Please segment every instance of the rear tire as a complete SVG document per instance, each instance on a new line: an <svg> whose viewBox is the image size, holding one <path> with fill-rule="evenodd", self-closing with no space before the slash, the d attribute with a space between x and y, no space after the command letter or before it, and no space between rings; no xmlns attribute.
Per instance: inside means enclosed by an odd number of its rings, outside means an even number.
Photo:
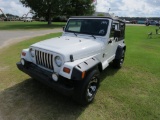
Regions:
<svg viewBox="0 0 160 120"><path fill-rule="evenodd" d="M115 59L113 60L113 64L114 68L121 68L123 64L125 56L125 50L123 50L122 53L121 57L119 58L121 59Z"/></svg>
<svg viewBox="0 0 160 120"><path fill-rule="evenodd" d="M86 105L92 102L93 101L99 86L99 71L96 69L93 70L88 74L84 80L76 83L75 87L75 91L74 100L80 104L82 105Z"/></svg>

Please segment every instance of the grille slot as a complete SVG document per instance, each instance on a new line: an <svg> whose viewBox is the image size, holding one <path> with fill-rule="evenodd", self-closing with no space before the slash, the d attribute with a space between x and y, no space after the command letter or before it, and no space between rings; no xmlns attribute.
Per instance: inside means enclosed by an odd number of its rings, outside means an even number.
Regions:
<svg viewBox="0 0 160 120"><path fill-rule="evenodd" d="M53 70L53 55L48 53L43 52L38 50L35 50L36 63L39 65L40 65L51 70Z"/></svg>

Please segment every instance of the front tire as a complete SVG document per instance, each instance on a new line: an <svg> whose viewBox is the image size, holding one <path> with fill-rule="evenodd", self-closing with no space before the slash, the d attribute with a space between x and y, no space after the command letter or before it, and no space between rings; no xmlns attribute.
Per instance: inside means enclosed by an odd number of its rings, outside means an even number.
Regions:
<svg viewBox="0 0 160 120"><path fill-rule="evenodd" d="M99 86L99 72L96 68L95 70L92 70L81 83L75 83L77 84L75 88L75 92L74 99L75 101L82 105L86 105L92 102L93 101Z"/></svg>

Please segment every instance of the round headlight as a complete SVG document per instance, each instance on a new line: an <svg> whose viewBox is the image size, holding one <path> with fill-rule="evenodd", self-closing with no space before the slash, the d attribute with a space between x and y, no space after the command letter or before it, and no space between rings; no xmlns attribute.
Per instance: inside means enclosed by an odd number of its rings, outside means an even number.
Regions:
<svg viewBox="0 0 160 120"><path fill-rule="evenodd" d="M35 55L34 51L31 47L30 52L31 56L34 57Z"/></svg>
<svg viewBox="0 0 160 120"><path fill-rule="evenodd" d="M55 57L55 62L58 67L61 67L62 63L62 59L58 56Z"/></svg>

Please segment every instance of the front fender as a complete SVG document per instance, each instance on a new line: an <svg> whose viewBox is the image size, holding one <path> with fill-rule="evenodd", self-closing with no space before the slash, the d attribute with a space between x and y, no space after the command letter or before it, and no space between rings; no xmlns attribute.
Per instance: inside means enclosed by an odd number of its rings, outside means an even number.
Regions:
<svg viewBox="0 0 160 120"><path fill-rule="evenodd" d="M64 64L59 74L64 77L70 79L76 80L80 80L83 79L82 76L82 72L86 71L84 72L86 72L93 68L94 67L99 64L100 61L96 58L94 57L88 57L90 58L86 58L74 61L75 62L68 62ZM64 72L63 69L65 67L70 69L70 73L69 74Z"/></svg>
<svg viewBox="0 0 160 120"><path fill-rule="evenodd" d="M32 61L31 58L29 51L29 49L24 49L21 51L27 54L24 56L21 54L21 58L25 59L27 61L31 62Z"/></svg>

